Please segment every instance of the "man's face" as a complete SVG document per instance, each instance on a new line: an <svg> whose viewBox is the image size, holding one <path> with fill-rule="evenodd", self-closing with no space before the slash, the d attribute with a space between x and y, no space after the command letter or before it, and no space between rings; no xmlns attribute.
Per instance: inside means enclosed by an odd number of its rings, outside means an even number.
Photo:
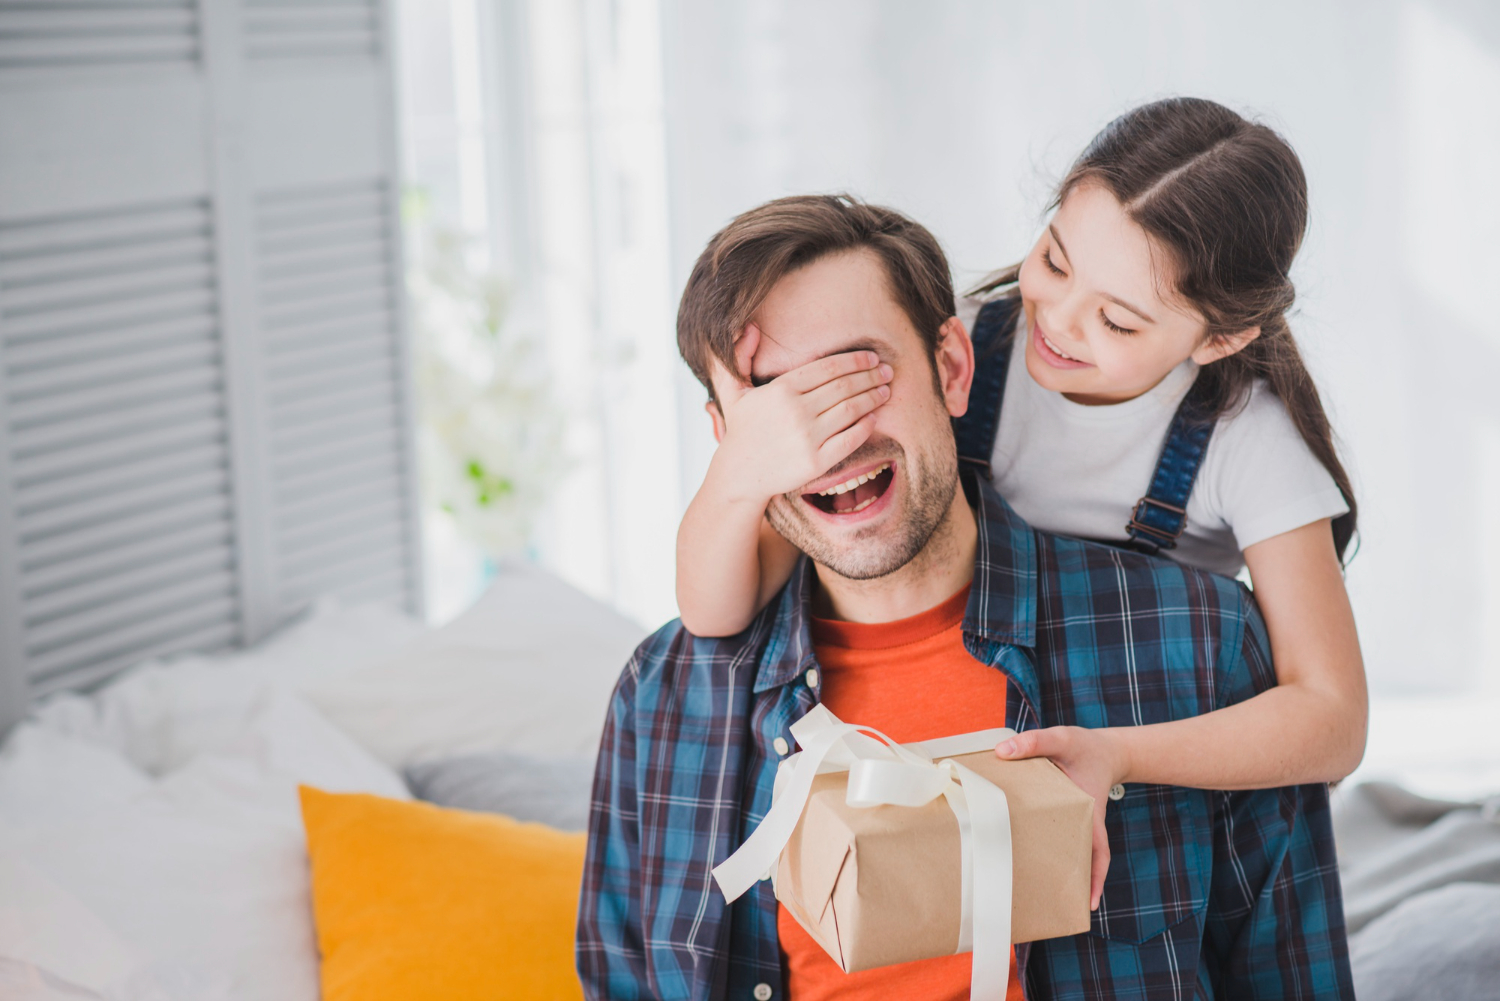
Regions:
<svg viewBox="0 0 1500 1001"><path fill-rule="evenodd" d="M777 531L816 562L849 579L866 580L890 575L919 555L947 515L957 488L957 457L949 418L962 413L967 403L968 372L960 372L956 381L941 352L935 378L932 354L888 290L884 264L870 251L856 251L823 258L786 276L775 285L753 317L763 335L752 362L751 377L758 384L820 357L856 349L871 349L893 368L890 399L875 411L873 435L847 459L800 489L773 499L767 515ZM839 494L832 489L861 479L865 481Z"/></svg>

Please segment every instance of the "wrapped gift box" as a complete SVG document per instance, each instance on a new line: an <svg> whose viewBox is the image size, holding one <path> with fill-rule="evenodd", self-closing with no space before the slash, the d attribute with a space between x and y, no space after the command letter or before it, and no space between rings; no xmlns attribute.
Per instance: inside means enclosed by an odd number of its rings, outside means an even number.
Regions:
<svg viewBox="0 0 1500 1001"><path fill-rule="evenodd" d="M892 806L857 807L846 804L847 770L816 775L800 820L776 863L776 895L800 924L848 972L955 953L960 931L962 888L960 833L956 815L942 796L920 807ZM1004 791L1010 814L1013 866L1011 940L1020 943L1088 931L1093 800L1047 759L999 760L989 734L978 742L986 749L950 757ZM959 737L928 743L972 747L976 742ZM938 758L919 744L910 746L929 757Z"/></svg>

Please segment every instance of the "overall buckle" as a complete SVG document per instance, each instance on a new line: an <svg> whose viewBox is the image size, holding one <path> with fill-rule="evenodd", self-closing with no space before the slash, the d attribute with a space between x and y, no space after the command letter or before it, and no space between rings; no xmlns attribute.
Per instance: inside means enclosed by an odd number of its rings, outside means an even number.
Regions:
<svg viewBox="0 0 1500 1001"><path fill-rule="evenodd" d="M1162 539L1161 548L1172 548L1185 529L1186 525L1186 509L1146 496L1139 500L1133 512L1131 520L1126 527L1126 531L1133 537L1138 532ZM1178 517L1176 531L1170 531L1146 524L1142 521L1148 505L1156 507Z"/></svg>

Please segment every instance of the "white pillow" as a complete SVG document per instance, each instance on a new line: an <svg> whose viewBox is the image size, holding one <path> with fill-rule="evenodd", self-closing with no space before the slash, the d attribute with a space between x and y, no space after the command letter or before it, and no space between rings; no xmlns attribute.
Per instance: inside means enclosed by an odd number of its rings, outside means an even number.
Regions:
<svg viewBox="0 0 1500 1001"><path fill-rule="evenodd" d="M40 723L28 723L0 759L0 816L25 820L0 829L0 960L11 960L10 974L35 968L65 982L103 991L107 998L232 998L244 1001L317 1001L318 963L310 906L305 841L296 792L298 783L407 799L401 780L289 691L272 687L261 694L243 729L213 753L202 753L158 781L131 786L129 764L121 758L110 767L98 755L115 753L76 737L39 733ZM37 931L44 922L65 922L73 934ZM57 793L50 801L35 794L50 783ZM157 989L167 982L183 988L172 993Z"/></svg>
<svg viewBox="0 0 1500 1001"><path fill-rule="evenodd" d="M127 671L99 691L91 694L59 693L34 710L33 717L49 729L103 745L123 753L134 765L151 775L162 775L205 753L221 753L243 737L269 686L279 683L301 684L355 670L379 661L427 632L426 626L394 608L372 605L346 609L325 602L307 616L252 648L212 657L197 656L141 664Z"/></svg>
<svg viewBox="0 0 1500 1001"><path fill-rule="evenodd" d="M26 721L15 728L0 751L0 817L11 825L42 826L59 822L84 819L102 808L127 803L151 790L151 780L117 751L54 731L35 721Z"/></svg>
<svg viewBox="0 0 1500 1001"><path fill-rule="evenodd" d="M303 693L325 716L394 769L453 755L515 749L534 754L595 754L608 701L618 677L645 631L638 625L544 571L525 565L504 568L478 603L457 620L419 640L382 664L304 687Z"/></svg>

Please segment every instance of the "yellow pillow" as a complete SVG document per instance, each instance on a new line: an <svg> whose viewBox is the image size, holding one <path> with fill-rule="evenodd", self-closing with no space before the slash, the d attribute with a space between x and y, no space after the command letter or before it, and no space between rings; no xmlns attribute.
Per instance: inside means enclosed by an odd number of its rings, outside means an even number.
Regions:
<svg viewBox="0 0 1500 1001"><path fill-rule="evenodd" d="M347 1001L578 998L583 996L574 965L574 932L586 837L493 814L483 814L361 794L331 794L303 785L300 794L311 865L313 906L320 952L322 1001Z"/></svg>

